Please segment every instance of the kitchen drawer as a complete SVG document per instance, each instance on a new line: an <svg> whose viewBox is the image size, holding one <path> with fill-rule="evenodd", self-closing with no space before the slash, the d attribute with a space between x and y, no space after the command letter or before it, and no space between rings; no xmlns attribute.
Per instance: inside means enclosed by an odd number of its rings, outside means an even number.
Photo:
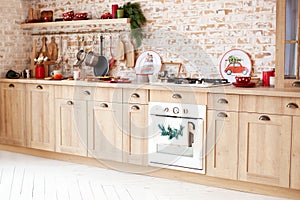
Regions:
<svg viewBox="0 0 300 200"><path fill-rule="evenodd" d="M122 88L101 88L98 87L94 88L94 100L97 101L114 102L122 102Z"/></svg>
<svg viewBox="0 0 300 200"><path fill-rule="evenodd" d="M238 95L222 94L208 94L208 109L218 110L237 111L238 111L239 105L239 97Z"/></svg>
<svg viewBox="0 0 300 200"><path fill-rule="evenodd" d="M123 89L123 102L126 103L143 104L148 104L149 95L148 94L148 90L142 89Z"/></svg>
<svg viewBox="0 0 300 200"><path fill-rule="evenodd" d="M89 87L77 86L55 86L55 98L65 99L69 99L86 100L92 100L94 95L94 88Z"/></svg>
<svg viewBox="0 0 300 200"><path fill-rule="evenodd" d="M36 84L35 84L26 84L27 89L31 91L48 91L54 86L50 85Z"/></svg>
<svg viewBox="0 0 300 200"><path fill-rule="evenodd" d="M150 93L150 101L153 102L163 102L176 103L195 104L207 105L207 93L193 92L187 92L165 91L155 90L151 90Z"/></svg>
<svg viewBox="0 0 300 200"><path fill-rule="evenodd" d="M22 83L1 83L1 87L4 89L24 89L25 91L25 85Z"/></svg>
<svg viewBox="0 0 300 200"><path fill-rule="evenodd" d="M300 116L300 98L296 98L276 97L254 96L248 95L242 95L240 100L240 107L241 111L248 112L257 112L262 113L279 114L292 115L296 115Z"/></svg>

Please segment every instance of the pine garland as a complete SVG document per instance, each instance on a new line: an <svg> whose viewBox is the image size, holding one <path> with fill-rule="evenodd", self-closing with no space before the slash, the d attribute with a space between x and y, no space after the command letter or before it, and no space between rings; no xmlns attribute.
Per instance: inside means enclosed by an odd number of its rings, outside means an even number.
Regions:
<svg viewBox="0 0 300 200"><path fill-rule="evenodd" d="M144 15L142 11L139 3L134 3L128 2L123 6L124 12L124 17L126 18L130 18L131 33L132 37L136 40L136 45L138 48L141 44L143 38L141 26L145 24L147 20Z"/></svg>
<svg viewBox="0 0 300 200"><path fill-rule="evenodd" d="M179 136L183 136L183 132L184 126L180 125L180 128L178 129L174 128L173 130L170 126L169 124L167 128L167 129L163 126L165 125L161 125L159 124L158 126L161 131L161 136L168 136L169 141L170 140L174 138L178 139Z"/></svg>

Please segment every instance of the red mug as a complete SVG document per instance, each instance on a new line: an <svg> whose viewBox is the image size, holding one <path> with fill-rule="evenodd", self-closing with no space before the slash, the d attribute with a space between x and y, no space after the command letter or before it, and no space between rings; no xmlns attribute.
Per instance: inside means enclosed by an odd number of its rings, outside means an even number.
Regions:
<svg viewBox="0 0 300 200"><path fill-rule="evenodd" d="M262 72L262 85L268 87L270 87L270 78L271 76L275 76L275 70L266 70Z"/></svg>

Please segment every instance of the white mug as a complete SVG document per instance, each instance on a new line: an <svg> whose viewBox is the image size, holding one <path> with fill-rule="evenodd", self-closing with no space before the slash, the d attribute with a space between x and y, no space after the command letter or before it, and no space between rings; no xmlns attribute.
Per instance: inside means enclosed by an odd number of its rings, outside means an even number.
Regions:
<svg viewBox="0 0 300 200"><path fill-rule="evenodd" d="M271 76L269 77L270 87L274 87L275 85L275 77L273 76Z"/></svg>
<svg viewBox="0 0 300 200"><path fill-rule="evenodd" d="M148 76L150 84L151 83L153 83L155 78L154 75L150 74Z"/></svg>
<svg viewBox="0 0 300 200"><path fill-rule="evenodd" d="M73 76L74 80L78 80L80 77L80 71L73 71Z"/></svg>

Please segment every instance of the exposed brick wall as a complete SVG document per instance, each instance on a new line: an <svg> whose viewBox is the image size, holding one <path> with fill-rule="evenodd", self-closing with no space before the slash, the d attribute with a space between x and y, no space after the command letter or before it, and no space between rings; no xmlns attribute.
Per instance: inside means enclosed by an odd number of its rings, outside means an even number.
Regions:
<svg viewBox="0 0 300 200"><path fill-rule="evenodd" d="M0 27L0 74L3 78L9 69L19 70L25 68L29 61L29 53L31 46L31 38L28 33L21 30L20 25L21 22L24 22L27 16L30 5L30 1L18 0L2 0L0 7L1 18Z"/></svg>
<svg viewBox="0 0 300 200"><path fill-rule="evenodd" d="M254 73L259 73L263 68L274 66L275 60L276 0L187 0L144 0L131 2L140 2L143 10L148 20L147 24L144 28L145 39L139 52L147 50L154 50L158 52L164 61L176 61L183 62L188 71L192 73L198 73L208 77L219 77L219 71L218 67L221 56L227 51L233 48L243 49L250 54L254 65ZM113 1L93 0L79 0L75 1L67 0L54 1L48 0L37 0L32 2L36 8L54 10L54 17L60 17L62 13L71 8L74 12L87 11L92 12L96 10L100 14L106 10L110 10L112 4L116 3L122 5L124 1L117 0ZM1 58L1 63L6 69L12 65L19 69L22 65L28 63L28 51L32 42L28 40L26 31L18 30L19 26L9 23L12 31L7 33L17 37L22 34L21 41L16 40L21 44L21 48L13 42L9 47L9 51L3 51L3 45L0 53L9 60ZM74 59L74 52L77 48L76 43L76 35L65 35L71 47L70 60ZM28 16L28 10L22 8L21 12L16 12L17 17L20 21ZM109 56L109 41L105 40L105 55ZM16 59L11 52L16 52L20 50L19 54L22 59ZM20 1L15 0L11 7L18 8ZM116 33L105 33L107 37L108 35L112 34L115 40L119 35ZM103 30L107 30L111 27L102 27ZM89 29L94 27L85 27Z"/></svg>

